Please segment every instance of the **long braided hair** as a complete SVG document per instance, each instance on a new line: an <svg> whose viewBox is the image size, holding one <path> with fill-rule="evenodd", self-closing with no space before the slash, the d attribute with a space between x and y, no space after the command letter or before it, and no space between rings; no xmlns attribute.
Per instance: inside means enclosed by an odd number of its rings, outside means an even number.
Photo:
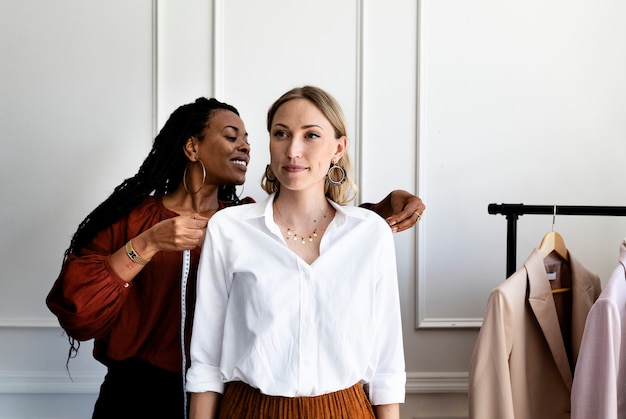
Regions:
<svg viewBox="0 0 626 419"><path fill-rule="evenodd" d="M92 211L80 224L64 254L64 260L72 253L77 254L102 230L126 215L147 197L152 194L163 195L173 192L181 182L185 167L188 161L184 153L184 144L191 136L195 136L202 142L202 131L209 125L213 112L217 110L228 110L240 115L236 108L213 98L200 97L192 103L182 105L173 112L154 140L152 148L135 175L125 180L115 188L112 194ZM236 204L238 200L235 191L235 185L222 185L218 192L218 199ZM70 346L67 361L77 355L81 343L68 335Z"/></svg>

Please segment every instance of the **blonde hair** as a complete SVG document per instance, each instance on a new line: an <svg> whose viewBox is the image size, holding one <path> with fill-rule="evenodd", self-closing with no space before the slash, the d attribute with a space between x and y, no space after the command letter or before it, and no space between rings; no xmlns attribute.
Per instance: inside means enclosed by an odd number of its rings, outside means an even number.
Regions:
<svg viewBox="0 0 626 419"><path fill-rule="evenodd" d="M334 97L320 88L312 86L304 86L291 89L280 97L270 106L267 116L267 129L270 133L273 119L278 109L287 102L294 99L306 99L316 106L328 120L335 130L335 138L338 139L343 136L347 137L347 130L344 115L342 109ZM346 172L346 181L342 184L338 186L334 186L326 181L325 186L325 194L328 198L337 203L343 205L355 199L358 193L358 188L355 183L351 180L352 168L347 148L343 155L336 163L338 166L342 166ZM261 186L266 192L271 194L279 191L280 185L273 174L269 165L262 177Z"/></svg>

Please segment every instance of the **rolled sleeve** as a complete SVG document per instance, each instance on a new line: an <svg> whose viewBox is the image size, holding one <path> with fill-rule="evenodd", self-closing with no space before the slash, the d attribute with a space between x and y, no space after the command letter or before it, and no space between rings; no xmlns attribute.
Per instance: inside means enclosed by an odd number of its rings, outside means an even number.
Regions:
<svg viewBox="0 0 626 419"><path fill-rule="evenodd" d="M194 363L187 372L186 379L187 380L186 387L186 391L194 393L200 393L210 391L219 393L223 393L224 389L224 384L221 379L219 368L206 365Z"/></svg>
<svg viewBox="0 0 626 419"><path fill-rule="evenodd" d="M401 403L405 402L406 372L400 372L402 373L388 374L381 374L375 377L369 384L368 395L372 405L379 405Z"/></svg>

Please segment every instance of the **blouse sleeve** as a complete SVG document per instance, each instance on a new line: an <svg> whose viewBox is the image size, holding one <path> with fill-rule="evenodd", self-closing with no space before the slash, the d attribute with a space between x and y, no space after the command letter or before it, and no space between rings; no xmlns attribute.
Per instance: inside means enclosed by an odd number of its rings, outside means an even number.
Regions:
<svg viewBox="0 0 626 419"><path fill-rule="evenodd" d="M368 385L369 397L373 405L403 403L405 399L405 391L406 379L402 332L402 327L395 250L392 233L385 223L379 235L381 236L375 259L379 260L377 270L379 279L376 286L375 309L374 315L375 323L375 349L374 353L376 358L373 362L375 369L374 375Z"/></svg>
<svg viewBox="0 0 626 419"><path fill-rule="evenodd" d="M101 231L81 252L80 256L76 254L70 254L64 262L61 272L46 299L47 306L57 317L61 326L72 337L78 340L87 340L93 338L99 338L107 334L115 320L127 296L127 292L131 285L123 281L113 270L110 263L110 254L123 245L125 238L124 233L115 233L120 229L114 227Z"/></svg>
<svg viewBox="0 0 626 419"><path fill-rule="evenodd" d="M209 222L200 258L198 270L196 303L190 349L191 364L186 376L186 391L197 393L210 391L222 393L224 389L220 371L222 345L224 334L224 322L228 300L228 278L223 260L223 253L219 245L222 242L216 227L216 222L219 217L215 215Z"/></svg>

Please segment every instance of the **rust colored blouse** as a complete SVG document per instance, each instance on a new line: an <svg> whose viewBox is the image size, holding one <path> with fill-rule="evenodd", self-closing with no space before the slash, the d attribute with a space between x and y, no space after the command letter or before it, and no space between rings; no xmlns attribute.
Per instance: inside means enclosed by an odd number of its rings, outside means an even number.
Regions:
<svg viewBox="0 0 626 419"><path fill-rule="evenodd" d="M183 259L182 252L165 251L157 253L152 259L130 283L124 282L113 270L110 264L110 255L123 246L129 240L161 221L179 215L163 206L161 197L152 196L147 198L127 215L102 231L82 250L80 255L70 254L64 263L60 274L47 297L46 304L57 317L62 328L72 337L80 341L94 339L94 358L106 365L133 357L139 358L155 366L171 372L181 372L182 357L181 350L181 284ZM188 343L195 302L196 277L200 251L199 246L191 251L191 262L186 291L186 340ZM253 198L245 198L242 202L253 202Z"/></svg>

